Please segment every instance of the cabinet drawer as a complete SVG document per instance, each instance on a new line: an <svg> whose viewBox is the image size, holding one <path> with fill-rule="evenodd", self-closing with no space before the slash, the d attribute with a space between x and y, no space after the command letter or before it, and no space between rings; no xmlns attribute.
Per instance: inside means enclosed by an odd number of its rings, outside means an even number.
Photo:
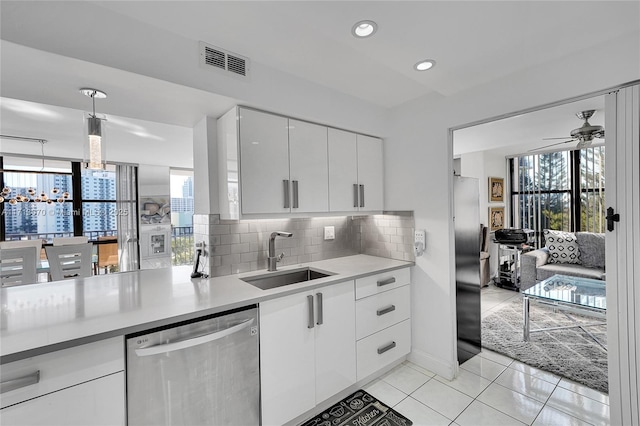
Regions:
<svg viewBox="0 0 640 426"><path fill-rule="evenodd" d="M6 381L20 387L2 393L1 408L100 377L124 370L124 346L122 336L53 352L13 362L2 366L0 377L4 388Z"/></svg>
<svg viewBox="0 0 640 426"><path fill-rule="evenodd" d="M360 299L369 296L396 288L410 283L410 268L405 268L356 279L356 299Z"/></svg>
<svg viewBox="0 0 640 426"><path fill-rule="evenodd" d="M409 319L358 341L357 344L357 380L361 380L380 369L406 355L410 352L411 344L411 320Z"/></svg>
<svg viewBox="0 0 640 426"><path fill-rule="evenodd" d="M406 285L401 287L365 298L361 299L356 302L356 338L361 339L372 334L406 319L410 318L410 286Z"/></svg>
<svg viewBox="0 0 640 426"><path fill-rule="evenodd" d="M3 424L18 426L35 426L39 425L48 426L67 426L71 425L94 426L110 426L125 425L124 371L61 390L5 408L1 412Z"/></svg>

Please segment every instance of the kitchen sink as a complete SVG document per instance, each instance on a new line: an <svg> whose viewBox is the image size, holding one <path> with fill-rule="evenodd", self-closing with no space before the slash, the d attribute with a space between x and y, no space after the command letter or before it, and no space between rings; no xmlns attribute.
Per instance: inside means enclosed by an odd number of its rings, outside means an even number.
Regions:
<svg viewBox="0 0 640 426"><path fill-rule="evenodd" d="M310 281L330 276L335 274L330 272L322 271L307 267L293 270L271 272L267 274L242 278L240 279L263 290L266 290L292 284Z"/></svg>

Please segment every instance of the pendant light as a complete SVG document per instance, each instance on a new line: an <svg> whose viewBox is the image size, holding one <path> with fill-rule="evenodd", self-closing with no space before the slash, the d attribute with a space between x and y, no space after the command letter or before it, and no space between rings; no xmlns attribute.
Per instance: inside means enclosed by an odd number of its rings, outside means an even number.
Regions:
<svg viewBox="0 0 640 426"><path fill-rule="evenodd" d="M87 123L86 127L85 156L85 162L86 168L93 169L104 169L106 160L105 155L105 146L104 127L102 122L107 120L97 116L95 110L95 98L103 99L107 97L106 93L92 88L83 88L79 91L86 96L91 97L93 106L92 113L86 114L86 119Z"/></svg>

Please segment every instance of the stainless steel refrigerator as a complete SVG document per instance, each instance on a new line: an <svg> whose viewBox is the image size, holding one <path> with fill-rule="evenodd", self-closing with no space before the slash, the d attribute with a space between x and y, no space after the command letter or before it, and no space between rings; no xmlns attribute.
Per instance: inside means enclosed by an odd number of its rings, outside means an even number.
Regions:
<svg viewBox="0 0 640 426"><path fill-rule="evenodd" d="M458 360L460 364L479 353L481 348L480 263L480 234L479 197L479 179L473 178L454 176L454 218L455 240L456 275L457 338Z"/></svg>

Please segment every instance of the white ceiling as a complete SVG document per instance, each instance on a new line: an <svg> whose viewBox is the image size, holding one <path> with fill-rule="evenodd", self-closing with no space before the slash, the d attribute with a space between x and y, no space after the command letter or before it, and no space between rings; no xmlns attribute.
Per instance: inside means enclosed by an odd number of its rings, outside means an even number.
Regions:
<svg viewBox="0 0 640 426"><path fill-rule="evenodd" d="M80 110L88 110L87 99L77 92L78 84L90 77L93 84L105 91L125 89L133 95L125 100L109 98L98 104L117 116L188 127L205 115L218 116L237 101L227 97L48 52L55 50L56 36L71 31L67 23L71 22L77 34L91 34L93 22L107 20L112 33L100 35L113 38L136 23L195 41L204 41L250 58L252 62L268 66L388 109L424 95L453 96L507 76L572 54L583 53L588 67L590 47L639 32L638 2L584 1L236 1L4 1L0 2L2 39L12 43L2 43L2 97ZM479 149L512 143L522 137L534 139L563 136L582 123L573 115L589 105L583 104L521 120L514 118L483 127L483 137L464 142L465 131L457 131L456 146ZM375 20L379 26L378 32L371 38L357 40L350 33L352 25L360 19ZM420 73L412 69L413 64L424 58L434 58L438 63L432 70ZM80 59L89 47L78 37L73 56ZM3 104L2 128L15 128L11 114L6 114ZM597 112L591 124L599 124L604 115ZM588 108L602 111L601 99ZM36 48L25 55L24 46ZM616 22L616 25L598 25L602 22Z"/></svg>

